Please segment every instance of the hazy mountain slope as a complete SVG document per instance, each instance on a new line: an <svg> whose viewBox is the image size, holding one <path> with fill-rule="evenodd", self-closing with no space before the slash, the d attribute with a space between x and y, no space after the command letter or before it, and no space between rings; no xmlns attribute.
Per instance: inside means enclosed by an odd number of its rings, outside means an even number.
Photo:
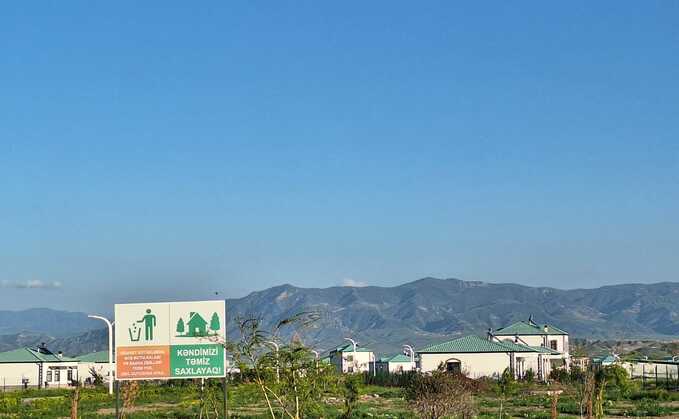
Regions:
<svg viewBox="0 0 679 419"><path fill-rule="evenodd" d="M237 337L235 317L261 316L266 328L271 329L280 320L303 311L313 311L320 314L320 319L313 328L303 331L302 336L319 349L328 349L342 342L343 337L350 336L382 352L396 352L406 343L418 346L468 333L484 333L489 327L498 328L533 315L536 321L552 323L570 332L573 337L607 339L657 338L679 336L679 283L629 284L589 289L567 290L511 284L494 284L447 279L426 278L394 287L363 287L298 288L290 285L283 285L252 293L244 298L227 300L230 337ZM54 339L49 345L70 354L106 348L105 330L98 330L71 338ZM44 324L25 322L25 330L44 330ZM0 346L8 348L7 337L0 337ZM0 316L0 331L7 327ZM22 340L30 339L24 334ZM80 324L76 317L74 324Z"/></svg>
<svg viewBox="0 0 679 419"><path fill-rule="evenodd" d="M673 283L622 285L583 290L562 290L541 287L537 288L513 284L493 284L447 279L427 278L394 287L384 287L305 289L284 285L253 293L243 298L228 301L230 316L260 314L268 328L272 327L281 319L303 310L316 311L322 315L317 327L305 333L308 339L324 349L339 343L344 336L351 336L379 349L398 350L403 342L418 345L467 333L483 333L489 327L498 328L534 314L535 321L553 323L567 330L574 336L604 338L658 337L679 335L679 284Z"/></svg>
<svg viewBox="0 0 679 419"><path fill-rule="evenodd" d="M100 321L88 318L84 313L54 310L45 308L35 308L19 311L0 311L0 334L13 334L26 332L47 334L53 336L67 336L79 333L96 328L100 327Z"/></svg>

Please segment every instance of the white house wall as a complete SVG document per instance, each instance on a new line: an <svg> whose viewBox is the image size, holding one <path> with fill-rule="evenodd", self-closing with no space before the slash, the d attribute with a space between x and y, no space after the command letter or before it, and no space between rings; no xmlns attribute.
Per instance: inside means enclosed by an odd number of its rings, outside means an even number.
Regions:
<svg viewBox="0 0 679 419"><path fill-rule="evenodd" d="M68 371L72 369L72 379L77 381L79 379L78 370L78 363L74 362L63 362L61 363L45 363L43 367L43 381L46 382L48 387L64 387L70 384L68 377ZM48 381L47 371L51 371L52 373L51 381ZM56 371L59 370L59 380L56 379Z"/></svg>
<svg viewBox="0 0 679 419"><path fill-rule="evenodd" d="M442 362L445 366L446 361L454 359L460 361L462 372L471 378L477 378L487 376L501 375L504 370L510 366L510 359L509 354L505 353L435 353L420 353L420 368L422 372L429 372L436 371Z"/></svg>
<svg viewBox="0 0 679 419"><path fill-rule="evenodd" d="M550 348L550 341L555 340L557 344L556 350L565 354L568 354L569 350L569 343L567 335L547 335L547 347ZM524 342L530 346L543 346L544 341L544 336L540 335L519 335L520 340L519 343ZM514 338L509 336L497 336L501 340L507 340L514 341Z"/></svg>
<svg viewBox="0 0 679 419"><path fill-rule="evenodd" d="M13 387L17 387L22 386L22 379L25 378L29 379L28 386L38 386L38 365L34 363L0 363L0 386Z"/></svg>
<svg viewBox="0 0 679 419"><path fill-rule="evenodd" d="M41 384L50 387L63 387L69 385L68 374L69 369L73 371L72 376L73 380L78 380L78 365L74 362L52 363L43 363L42 383L39 383L39 368L38 363L32 363L0 363L0 386L9 387L19 387L23 386L22 379L27 378L29 387L37 387ZM56 370L59 369L59 381L56 380ZM51 381L48 381L48 371L51 371Z"/></svg>
<svg viewBox="0 0 679 419"><path fill-rule="evenodd" d="M344 373L349 373L353 366L353 372L363 372L370 371L374 358L374 354L371 352L356 352L354 357L354 352L334 352L331 356L331 363L340 371Z"/></svg>
<svg viewBox="0 0 679 419"><path fill-rule="evenodd" d="M103 377L104 382L108 382L110 378L109 371L109 364L107 363L83 362L78 363L78 376L83 383L87 379L92 377L90 370L92 367L99 374ZM114 369L116 364L113 364Z"/></svg>

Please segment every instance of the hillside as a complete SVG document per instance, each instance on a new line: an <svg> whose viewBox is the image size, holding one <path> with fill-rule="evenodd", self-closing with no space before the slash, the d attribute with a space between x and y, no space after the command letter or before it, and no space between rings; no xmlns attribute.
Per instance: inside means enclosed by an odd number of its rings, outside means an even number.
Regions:
<svg viewBox="0 0 679 419"><path fill-rule="evenodd" d="M320 320L311 328L302 333L303 338L321 349L328 349L340 343L345 336L351 336L381 352L396 352L405 343L417 346L469 333L483 333L490 327L495 329L533 315L536 321L552 323L570 332L573 337L610 340L645 338L661 339L679 336L679 283L633 284L610 286L593 289L564 290L508 284L496 284L448 279L425 278L420 280L393 287L361 287L300 288L289 285L283 285L252 293L246 297L227 300L230 337L237 337L236 317L260 316L266 328L271 330L278 321L303 311L313 311L320 314ZM0 330L17 330L17 323L7 323L7 319L22 318L21 329L25 333L0 337L0 346L4 349L21 345L32 340L47 341L54 348L71 354L105 348L105 330L75 333L73 338L50 338L55 335L46 325L46 319L37 318L33 324L17 312L12 317L3 312L0 318ZM88 319L82 313L67 313L72 325L79 327L99 327L97 323L80 323Z"/></svg>
<svg viewBox="0 0 679 419"><path fill-rule="evenodd" d="M335 287L320 289L307 289L284 285L253 293L244 298L228 301L230 316L260 314L267 327L272 327L281 319L302 311L316 311L322 314L321 321L305 335L320 348L327 349L340 342L344 336L351 336L379 350L396 351L405 343L419 345L468 333L483 333L490 327L494 329L528 317L531 313L537 321L555 324L577 337L615 339L645 337L659 338L679 335L679 284L673 283L616 285L593 289L565 290L509 284L496 284L448 279L427 278L394 287Z"/></svg>
<svg viewBox="0 0 679 419"><path fill-rule="evenodd" d="M17 334L28 332L32 334L47 334L51 336L69 336L89 330L100 327L101 323L100 321L88 318L85 313L55 310L44 308L32 308L27 310L15 311L6 311L0 310L0 335Z"/></svg>

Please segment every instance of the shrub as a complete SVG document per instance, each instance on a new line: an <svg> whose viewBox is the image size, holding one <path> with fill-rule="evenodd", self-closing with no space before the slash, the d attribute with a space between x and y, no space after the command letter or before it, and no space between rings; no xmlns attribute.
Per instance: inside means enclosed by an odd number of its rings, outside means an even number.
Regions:
<svg viewBox="0 0 679 419"><path fill-rule="evenodd" d="M668 407L664 407L659 404L657 400L646 399L642 399L634 403L634 409L630 413L634 416L663 416L668 415L672 413L672 409Z"/></svg>
<svg viewBox="0 0 679 419"><path fill-rule="evenodd" d="M431 419L437 419L445 416L456 415L463 418L472 417L476 412L476 407L472 398L472 389L475 382L460 374L453 374L436 370L433 374L415 376L411 384L406 390L406 398L420 417Z"/></svg>
<svg viewBox="0 0 679 419"><path fill-rule="evenodd" d="M655 389L653 390L640 391L632 393L629 397L632 400L642 400L646 399L649 400L666 401L671 399L670 394L666 390L662 389Z"/></svg>
<svg viewBox="0 0 679 419"><path fill-rule="evenodd" d="M565 384L570 382L570 374L566 369L562 368L558 368L550 371L549 378L560 383Z"/></svg>
<svg viewBox="0 0 679 419"><path fill-rule="evenodd" d="M525 373L523 379L528 383L533 383L535 379L535 373L532 369L528 369Z"/></svg>

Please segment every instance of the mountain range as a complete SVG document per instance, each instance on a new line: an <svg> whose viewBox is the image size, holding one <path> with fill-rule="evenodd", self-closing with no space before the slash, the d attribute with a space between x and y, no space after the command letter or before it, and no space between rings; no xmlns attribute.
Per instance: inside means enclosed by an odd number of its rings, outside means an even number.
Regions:
<svg viewBox="0 0 679 419"><path fill-rule="evenodd" d="M351 337L381 353L398 352L403 344L419 346L472 333L483 334L489 328L495 329L532 316L536 322L553 324L569 332L573 337L596 339L635 339L642 338L669 339L679 336L679 283L629 284L608 286L592 289L563 290L554 288L445 279L426 278L394 287L352 287L300 288L287 284L252 293L245 297L227 300L229 337L238 338L237 318L259 317L264 330L272 330L281 320L302 312L312 312L318 315L318 321L306 329L283 331L282 336L289 337L294 333L315 347L326 350L343 343L343 337ZM0 312L0 330L10 334L0 337L0 350L21 346L34 339L47 342L53 349L71 354L107 348L105 330L85 331L98 326L81 313L56 312L69 322L59 322L58 335L46 325L47 318L56 316L52 311L43 311L44 318L35 309L19 312ZM29 311L32 316L22 316Z"/></svg>

